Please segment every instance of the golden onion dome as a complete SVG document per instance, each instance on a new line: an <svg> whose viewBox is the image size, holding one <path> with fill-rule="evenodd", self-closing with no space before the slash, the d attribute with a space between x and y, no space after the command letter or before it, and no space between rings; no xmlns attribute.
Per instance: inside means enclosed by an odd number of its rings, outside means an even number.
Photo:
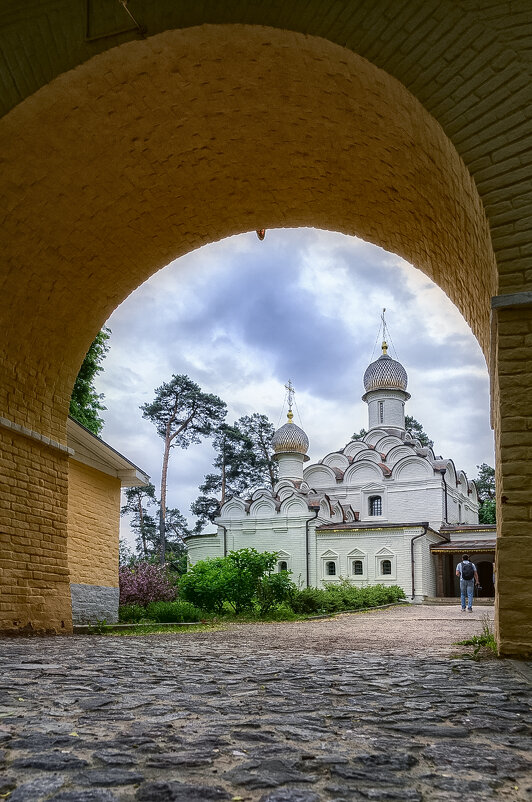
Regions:
<svg viewBox="0 0 532 802"><path fill-rule="evenodd" d="M399 389L406 392L408 380L407 374L403 366L397 361L388 356L386 352L387 346L385 342L383 344L383 354L376 360L369 365L364 374L364 386L366 392L373 390L388 389Z"/></svg>
<svg viewBox="0 0 532 802"><path fill-rule="evenodd" d="M293 416L290 410L288 414L288 422L279 428L275 433L272 440L272 446L276 454L288 452L300 453L306 455L309 445L309 441L305 432L291 421Z"/></svg>

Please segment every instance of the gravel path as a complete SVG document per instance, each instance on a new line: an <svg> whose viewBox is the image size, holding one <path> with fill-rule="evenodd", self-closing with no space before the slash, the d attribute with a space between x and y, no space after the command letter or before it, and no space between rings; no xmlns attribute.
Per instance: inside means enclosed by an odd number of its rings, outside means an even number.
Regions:
<svg viewBox="0 0 532 802"><path fill-rule="evenodd" d="M494 607L476 607L472 613L462 613L459 603L437 606L406 605L353 614L341 614L331 619L316 619L304 621L255 624L230 624L221 631L205 634L198 633L188 636L201 643L220 643L252 652L256 650L326 653L345 650L377 652L381 654L445 657L468 650L452 644L481 634L486 624L493 631Z"/></svg>
<svg viewBox="0 0 532 802"><path fill-rule="evenodd" d="M398 607L317 621L231 626L224 630L133 637L93 636L0 641L0 798L15 802L269 802L390 802L453 802L462 797L474 802L524 802L532 795L530 684L525 671L516 671L514 661L451 659L452 642L481 632L488 608L462 614L459 607Z"/></svg>

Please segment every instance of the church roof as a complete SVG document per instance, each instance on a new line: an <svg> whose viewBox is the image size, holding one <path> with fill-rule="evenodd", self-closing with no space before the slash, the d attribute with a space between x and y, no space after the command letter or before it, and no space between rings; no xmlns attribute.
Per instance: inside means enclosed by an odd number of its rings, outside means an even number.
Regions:
<svg viewBox="0 0 532 802"><path fill-rule="evenodd" d="M386 389L398 389L406 391L408 380L407 374L403 366L384 352L380 357L369 365L364 374L364 386L366 392L373 390Z"/></svg>
<svg viewBox="0 0 532 802"><path fill-rule="evenodd" d="M278 429L275 433L272 440L272 446L275 453L291 452L300 453L306 455L309 447L309 441L305 432L290 420Z"/></svg>

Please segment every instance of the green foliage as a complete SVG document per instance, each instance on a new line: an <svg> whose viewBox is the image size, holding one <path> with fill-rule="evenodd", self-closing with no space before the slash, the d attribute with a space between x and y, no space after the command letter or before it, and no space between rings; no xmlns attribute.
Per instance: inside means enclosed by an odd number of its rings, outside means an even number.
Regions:
<svg viewBox="0 0 532 802"><path fill-rule="evenodd" d="M186 601L164 602L151 602L146 609L146 617L159 623L167 623L196 622L201 621L205 617L203 612L192 604Z"/></svg>
<svg viewBox="0 0 532 802"><path fill-rule="evenodd" d="M487 525L492 524L496 524L496 503L495 499L487 499L482 502L479 508L479 523Z"/></svg>
<svg viewBox="0 0 532 802"><path fill-rule="evenodd" d="M260 553L253 549L242 549L230 553L225 557L199 561L180 579L180 593L182 598L201 608L212 612L223 613L225 603L237 614L252 609L255 603L266 612L287 598L289 580L282 578L281 580L267 579L271 574L277 562L277 553Z"/></svg>
<svg viewBox="0 0 532 802"><path fill-rule="evenodd" d="M404 590L398 586L388 586L378 585L359 588L352 585L345 580L333 585L329 584L325 589L307 588L296 592L289 603L295 612L306 614L328 614L348 610L363 609L393 603L405 598Z"/></svg>
<svg viewBox="0 0 532 802"><path fill-rule="evenodd" d="M433 447L433 442L425 432L422 425L416 419L408 415L405 418L405 430L410 433L412 437L420 441L421 445L425 447Z"/></svg>
<svg viewBox="0 0 532 802"><path fill-rule="evenodd" d="M154 517L148 511L149 507L156 505L155 488L150 482L147 486L129 487L125 489L125 503L121 508L120 512L122 516L126 515L130 517L131 528L136 535L136 541L137 553L146 558L152 555L156 549L158 544L156 523Z"/></svg>
<svg viewBox="0 0 532 802"><path fill-rule="evenodd" d="M95 434L99 435L105 423L98 413L106 409L102 404L103 395L96 392L94 385L94 377L103 370L101 364L109 349L107 342L111 333L110 329L104 327L98 334L92 343L84 359L75 382L70 401L69 415Z"/></svg>
<svg viewBox="0 0 532 802"><path fill-rule="evenodd" d="M139 604L125 604L119 606L118 613L119 623L137 623L146 618L146 608Z"/></svg>
<svg viewBox="0 0 532 802"><path fill-rule="evenodd" d="M216 395L204 393L199 386L187 376L174 374L170 380L156 389L154 401L141 406L143 416L154 424L159 435L164 441L164 445L161 476L161 485L159 519L159 555L161 564L165 563L166 545L167 505L166 503L168 463L171 449L178 447L185 449L194 443L200 443L202 437L210 436L222 425L226 412L226 405Z"/></svg>
<svg viewBox="0 0 532 802"><path fill-rule="evenodd" d="M498 656L498 649L494 634L491 628L491 623L487 614L483 621L482 634L473 636L469 639L457 642L457 645L461 645L474 646L473 653L464 653L457 656L477 660L485 656Z"/></svg>
<svg viewBox="0 0 532 802"><path fill-rule="evenodd" d="M273 609L278 607L282 604L289 601L297 590L295 584L291 581L290 576L291 572L285 571L281 571L276 573L270 573L263 576L259 579L256 587L255 598L259 608L259 613L263 617L269 614Z"/></svg>
<svg viewBox="0 0 532 802"><path fill-rule="evenodd" d="M210 436L222 422L226 413L226 405L217 396L203 392L200 387L187 376L174 374L169 382L164 383L155 390L154 402L142 404L141 409L144 417L155 425L158 435L164 439L168 439L170 447L188 448L192 443L201 443L201 437Z"/></svg>
<svg viewBox="0 0 532 802"><path fill-rule="evenodd" d="M495 469L486 463L482 463L481 465L477 465L478 471L478 477L474 480L477 489L477 493L480 504L479 509L479 522L482 524L496 524L495 479Z"/></svg>
<svg viewBox="0 0 532 802"><path fill-rule="evenodd" d="M277 466L272 457L271 443L275 429L266 416L255 413L251 416L243 416L231 426L224 423L217 430L213 439L213 447L216 453L213 465L217 472L206 475L204 483L199 487L200 495L191 506L192 513L198 517L195 531L201 531L207 522L213 522L219 513L220 506L231 496L240 495L252 486L266 484L273 488L277 475Z"/></svg>
<svg viewBox="0 0 532 802"><path fill-rule="evenodd" d="M234 573L233 566L227 562L227 558L215 558L199 561L181 578L180 587L180 594L183 599L202 609L212 612L221 613L227 596L227 589L233 579Z"/></svg>
<svg viewBox="0 0 532 802"><path fill-rule="evenodd" d="M362 439L366 436L368 432L365 428L361 428L358 433L354 433L351 438L353 440L357 440Z"/></svg>

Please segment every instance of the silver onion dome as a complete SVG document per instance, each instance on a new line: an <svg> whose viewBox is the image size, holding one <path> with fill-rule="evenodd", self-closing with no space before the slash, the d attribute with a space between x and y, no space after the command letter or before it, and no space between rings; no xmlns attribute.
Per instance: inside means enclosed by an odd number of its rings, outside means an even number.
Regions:
<svg viewBox="0 0 532 802"><path fill-rule="evenodd" d="M403 366L384 352L380 357L369 365L364 374L364 386L366 392L373 390L384 389L398 389L406 391L408 379L407 374Z"/></svg>
<svg viewBox="0 0 532 802"><path fill-rule="evenodd" d="M294 452L306 455L309 445L309 441L305 432L291 421L291 411L288 416L289 421L278 429L275 433L272 440L272 446L276 454L287 452Z"/></svg>

